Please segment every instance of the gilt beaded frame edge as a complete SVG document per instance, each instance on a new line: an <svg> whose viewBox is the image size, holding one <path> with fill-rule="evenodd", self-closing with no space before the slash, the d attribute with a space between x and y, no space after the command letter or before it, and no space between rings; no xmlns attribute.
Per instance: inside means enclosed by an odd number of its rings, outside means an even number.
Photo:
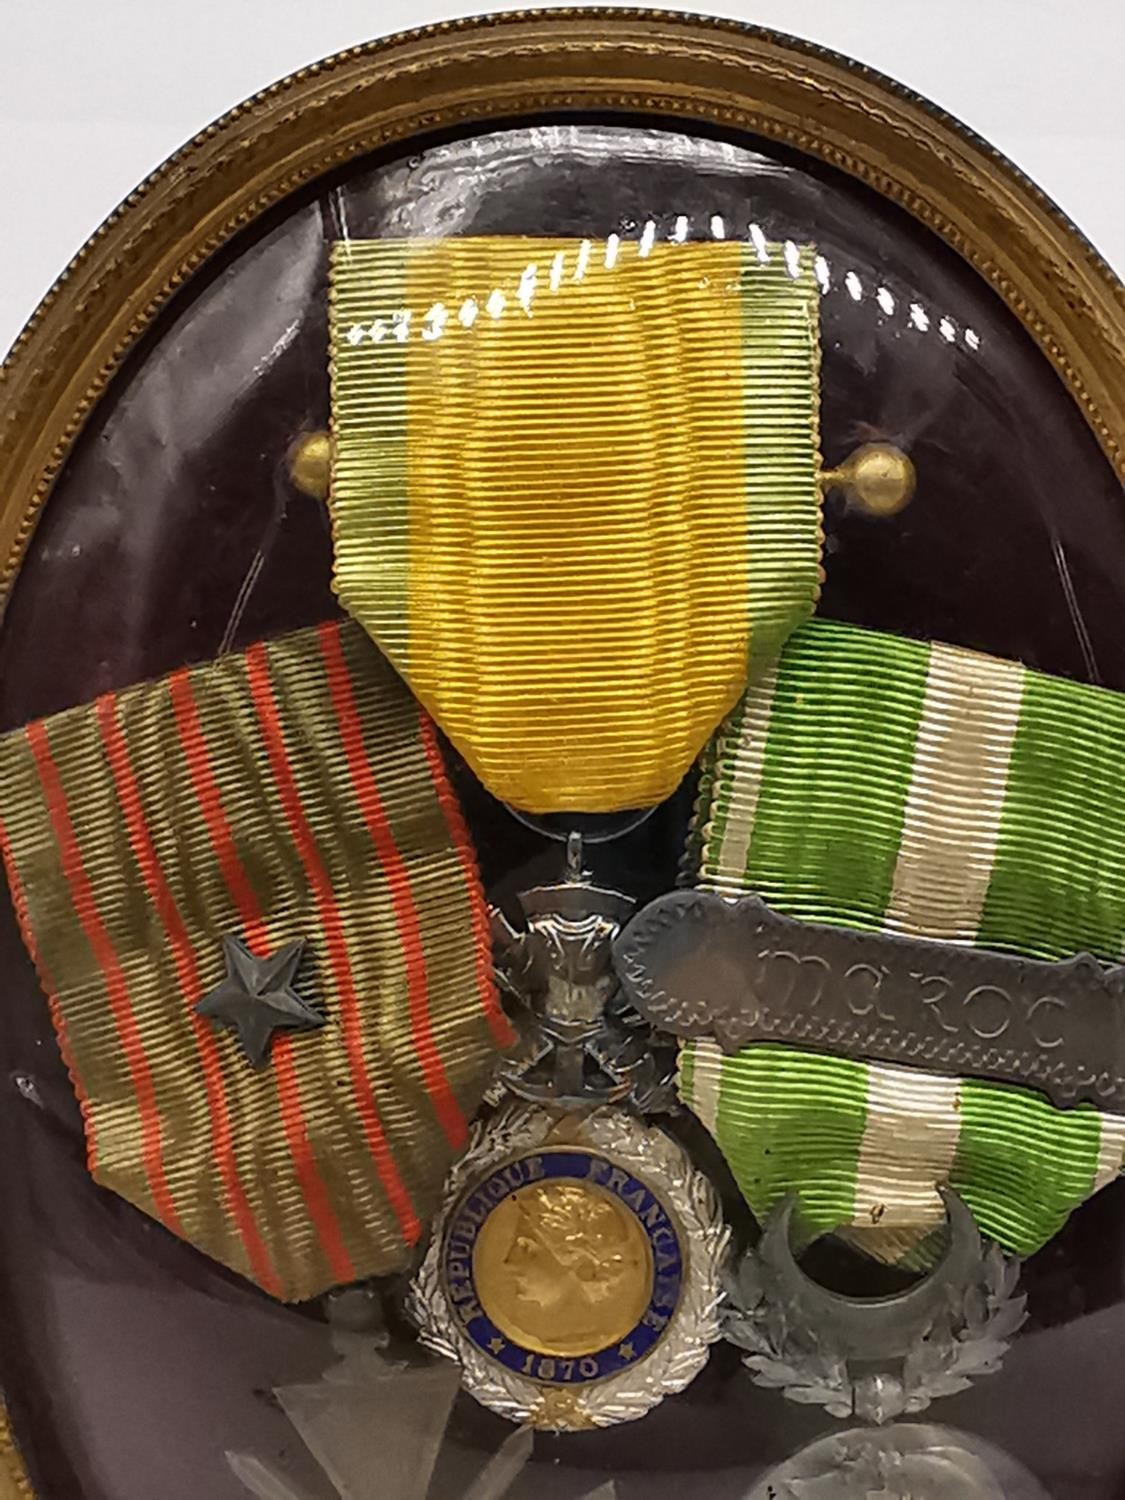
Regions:
<svg viewBox="0 0 1125 1500"><path fill-rule="evenodd" d="M76 439L122 362L177 290L219 249L285 197L351 160L437 130L537 115L593 112L665 116L678 125L749 132L821 159L897 203L957 251L998 294L1046 355L1120 477L1125 475L1125 287L1064 214L1010 162L947 114L881 74L813 44L736 22L646 9L580 8L507 13L442 23L358 46L297 71L248 99L199 133L135 189L83 246L44 298L0 367L0 613L8 598L43 506ZM0 1404L0 1500L29 1500L34 1495Z"/></svg>
<svg viewBox="0 0 1125 1500"><path fill-rule="evenodd" d="M196 136L135 190L85 245L43 300L0 369L0 605L7 597L46 497L81 428L122 361L170 297L219 248L290 193L347 162L422 133L524 116L585 111L666 116L681 126L728 127L787 145L831 164L899 204L960 253L997 292L1048 356L1117 471L1125 479L1125 288L1056 206L1008 161L941 111L883 76L817 46L737 23L659 11L590 9L515 12L440 24L350 49L290 75L237 107Z"/></svg>

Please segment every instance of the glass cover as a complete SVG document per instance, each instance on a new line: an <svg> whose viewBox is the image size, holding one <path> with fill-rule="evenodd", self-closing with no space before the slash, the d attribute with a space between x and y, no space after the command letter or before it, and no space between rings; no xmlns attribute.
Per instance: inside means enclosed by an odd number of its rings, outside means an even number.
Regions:
<svg viewBox="0 0 1125 1500"><path fill-rule="evenodd" d="M337 242L526 236L605 248L735 242L767 257L806 247L819 301L820 450L828 471L868 443L888 444L910 457L918 480L910 502L881 515L841 482L826 489L819 616L908 638L968 648L1077 682L1125 692L1125 511L1112 469L1046 359L985 283L933 234L873 192L815 162L753 140L707 138L649 125L587 122L522 126L413 148L408 156L360 163L261 220L191 280L132 355L75 446L33 538L0 635L0 727L6 729L337 615L329 509L294 481L293 444L330 426L329 255ZM1125 1492L1125 1432L1119 1419L1116 1353L1125 1332L1125 1188L1111 1184L1089 1199L1022 1269L1030 1316L996 1372L938 1400L921 1418L866 1429L752 1382L732 1344L715 1343L705 1370L638 1420L593 1431L525 1434L458 1388L454 1366L422 1354L403 1309L405 1275L345 1299L282 1304L213 1262L87 1176L81 1115L33 966L7 903L0 915L6 1022L0 1034L0 1283L3 1293L0 1381L42 1494L101 1500L244 1500L423 1500L423 1496L658 1496L983 1495L1109 1500ZM511 916L521 892L565 879L569 832L585 834L581 857L595 881L643 903L677 887L698 773L648 813L509 811L445 738L441 746L491 903ZM840 1238L821 1239L803 1263L826 1287L873 1297L912 1285L913 1270L879 1264ZM667 1126L718 1187L739 1245L757 1232L724 1162L701 1124L685 1111ZM389 1342L371 1335L371 1305L386 1293ZM619 1305L614 1337L634 1319Z"/></svg>

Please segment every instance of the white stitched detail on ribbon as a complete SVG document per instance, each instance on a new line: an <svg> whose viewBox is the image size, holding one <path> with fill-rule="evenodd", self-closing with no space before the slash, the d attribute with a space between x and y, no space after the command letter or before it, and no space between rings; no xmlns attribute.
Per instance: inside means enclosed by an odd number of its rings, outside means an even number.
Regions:
<svg viewBox="0 0 1125 1500"><path fill-rule="evenodd" d="M724 1055L716 1042L704 1038L695 1044L693 1050L691 1092L687 1102L713 1138L718 1138L718 1115L724 1060ZM683 1050L680 1054L681 1078Z"/></svg>
<svg viewBox="0 0 1125 1500"><path fill-rule="evenodd" d="M1114 1180L1122 1170L1125 1159L1125 1117L1103 1114L1100 1123L1101 1129L1097 1162L1091 1191L1096 1191Z"/></svg>
<svg viewBox="0 0 1125 1500"><path fill-rule="evenodd" d="M732 766L737 765L737 778L730 788L725 825L717 848L712 830L707 829L698 886L726 895L740 895L748 889L746 877L777 675L776 664L749 687L739 711L737 737L723 735L723 750L715 767L716 781L731 773Z"/></svg>
<svg viewBox="0 0 1125 1500"><path fill-rule="evenodd" d="M893 885L884 920L886 929L919 937L970 942L976 934L993 867L1014 739L1019 721L1025 676L1022 666L985 658L936 643L932 648Z"/></svg>
<svg viewBox="0 0 1125 1500"><path fill-rule="evenodd" d="M887 1229L907 1226L923 1231L942 1222L946 1214L935 1185L949 1179L960 1135L959 1081L906 1068L868 1064L867 1119L858 1159L853 1224Z"/></svg>

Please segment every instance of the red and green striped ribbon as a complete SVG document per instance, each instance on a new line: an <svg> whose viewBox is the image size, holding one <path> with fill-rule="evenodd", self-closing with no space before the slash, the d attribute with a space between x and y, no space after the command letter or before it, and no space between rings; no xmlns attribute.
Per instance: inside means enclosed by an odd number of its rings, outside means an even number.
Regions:
<svg viewBox="0 0 1125 1500"><path fill-rule="evenodd" d="M288 1301L307 1298L337 1284L403 1267L439 1201L442 1182L509 1032L492 986L485 905L473 855L429 722L357 625L329 623L36 722L0 741L0 828L10 886L82 1108L92 1175L203 1251ZM329 1019L321 1032L276 1034L268 1070L250 1068L232 1035L197 1018L193 1006L223 976L222 934L237 934L259 955L305 937L316 967L312 998Z"/></svg>
<svg viewBox="0 0 1125 1500"><path fill-rule="evenodd" d="M969 652L815 620L795 633L775 669L750 689L708 750L688 857L695 882L728 895L755 890L779 911L813 921L892 931L1055 959L1086 951L1116 962L1125 947L1125 697ZM897 1257L915 1245L943 1215L933 1184L947 1180L963 1194L984 1228L1011 1249L1028 1254L1056 1232L1073 1208L1120 1171L1125 1122L1085 1106L1061 1112L1035 1093L973 1079L955 1079L762 1044L727 1059L710 1043L685 1048L681 1065L681 1093L715 1133L754 1212L762 1214L789 1188L798 1188L812 1229L847 1228L874 1252Z"/></svg>

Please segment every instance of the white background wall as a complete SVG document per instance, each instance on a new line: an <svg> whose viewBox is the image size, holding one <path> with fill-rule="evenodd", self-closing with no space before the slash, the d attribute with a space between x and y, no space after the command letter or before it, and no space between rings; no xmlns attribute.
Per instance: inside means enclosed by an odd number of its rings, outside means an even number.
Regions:
<svg viewBox="0 0 1125 1500"><path fill-rule="evenodd" d="M97 224L153 167L221 112L286 73L346 46L410 26L472 12L475 6L453 0L42 0L0 0L0 350L6 349L50 283ZM941 104L1005 152L1062 205L1120 273L1125 273L1125 108L1121 104L1125 35L1125 0L698 0L697 8L789 31L865 61Z"/></svg>

